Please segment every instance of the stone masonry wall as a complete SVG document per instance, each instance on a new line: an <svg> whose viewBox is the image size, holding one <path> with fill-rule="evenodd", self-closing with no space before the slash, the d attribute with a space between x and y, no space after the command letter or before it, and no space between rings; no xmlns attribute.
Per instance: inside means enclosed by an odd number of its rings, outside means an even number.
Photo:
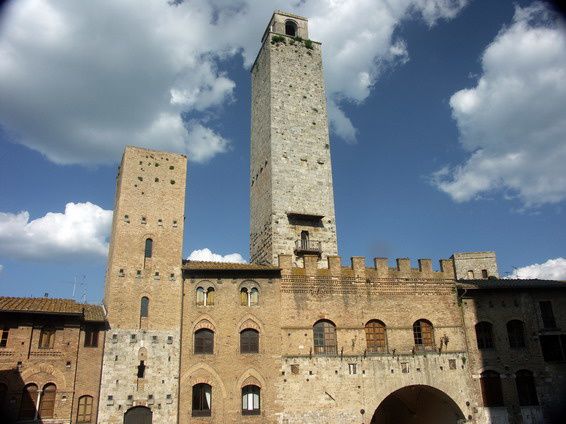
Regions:
<svg viewBox="0 0 566 424"><path fill-rule="evenodd" d="M253 262L268 261L275 264L279 253L293 254L296 241L300 239L302 230L308 230L311 242L321 242L322 259L337 253L336 229L328 128L320 43L306 42L270 32L265 39L257 60L252 69L253 86L252 99L252 184L258 183L257 189L252 186L251 203L251 257ZM288 213L317 217L312 223L304 222L298 223L290 220ZM299 27L306 31L306 20L295 17L295 21L300 21ZM284 41L273 42L273 35L283 37ZM302 259L294 257L295 264L302 264ZM261 106L269 108L269 115ZM323 266L327 263L323 259L319 264ZM269 154L265 160L263 154Z"/></svg>
<svg viewBox="0 0 566 424"><path fill-rule="evenodd" d="M104 357L100 397L99 424L123 424L123 415L131 407L140 405L150 407L153 412L153 423L165 423L176 422L178 395L178 379L180 344L180 330L163 331L153 330L134 330L114 329L107 333ZM138 378L138 367L142 359L146 368L143 378Z"/></svg>

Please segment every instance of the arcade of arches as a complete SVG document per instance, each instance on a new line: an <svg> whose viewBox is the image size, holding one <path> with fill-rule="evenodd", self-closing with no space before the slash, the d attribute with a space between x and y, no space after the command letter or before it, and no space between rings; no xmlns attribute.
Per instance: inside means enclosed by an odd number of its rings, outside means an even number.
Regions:
<svg viewBox="0 0 566 424"><path fill-rule="evenodd" d="M465 418L462 412L455 402L447 395L443 392L430 386L420 385L412 385L400 389L392 393L383 400L376 410L370 423L373 424L412 424L416 423L423 424L459 424L465 422Z"/></svg>

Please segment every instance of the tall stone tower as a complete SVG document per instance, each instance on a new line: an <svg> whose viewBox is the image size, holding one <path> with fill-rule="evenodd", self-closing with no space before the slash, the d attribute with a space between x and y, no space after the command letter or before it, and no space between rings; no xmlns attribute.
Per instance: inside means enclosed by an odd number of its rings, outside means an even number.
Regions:
<svg viewBox="0 0 566 424"><path fill-rule="evenodd" d="M185 156L133 147L126 147L119 170L105 289L105 303L109 325L104 354L99 417L100 423L123 423L125 413L152 414L154 422L176 422L182 297L182 254L186 173L187 160Z"/></svg>
<svg viewBox="0 0 566 424"><path fill-rule="evenodd" d="M337 242L327 114L320 43L308 40L308 23L306 18L278 11L273 15L263 36L261 49L252 68L251 180L250 208L251 212L250 251L252 263L276 263L278 254L292 254L296 264L300 265L304 254L317 254L322 259L328 256L337 254ZM324 266L325 261L319 261L320 266Z"/></svg>

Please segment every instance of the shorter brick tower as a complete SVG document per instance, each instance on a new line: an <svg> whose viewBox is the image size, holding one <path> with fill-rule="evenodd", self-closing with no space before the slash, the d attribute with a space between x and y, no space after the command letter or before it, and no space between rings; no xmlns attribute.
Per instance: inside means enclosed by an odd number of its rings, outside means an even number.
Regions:
<svg viewBox="0 0 566 424"><path fill-rule="evenodd" d="M123 423L125 414L153 415L153 422L177 422L177 404L182 292L182 251L187 158L181 155L127 146L119 170L105 289L105 304L110 329L107 336L104 354L99 423Z"/></svg>

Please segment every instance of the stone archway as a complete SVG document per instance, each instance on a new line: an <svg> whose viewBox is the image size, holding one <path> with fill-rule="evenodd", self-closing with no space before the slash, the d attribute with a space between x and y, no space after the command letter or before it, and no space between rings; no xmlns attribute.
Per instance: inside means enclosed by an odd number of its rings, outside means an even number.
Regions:
<svg viewBox="0 0 566 424"><path fill-rule="evenodd" d="M416 423L423 424L459 424L465 422L464 415L456 403L445 393L433 387L424 385L410 385L402 388L392 393L383 400L376 410L370 424L412 424Z"/></svg>
<svg viewBox="0 0 566 424"><path fill-rule="evenodd" d="M144 406L136 406L127 410L124 416L124 424L152 424L152 410Z"/></svg>

